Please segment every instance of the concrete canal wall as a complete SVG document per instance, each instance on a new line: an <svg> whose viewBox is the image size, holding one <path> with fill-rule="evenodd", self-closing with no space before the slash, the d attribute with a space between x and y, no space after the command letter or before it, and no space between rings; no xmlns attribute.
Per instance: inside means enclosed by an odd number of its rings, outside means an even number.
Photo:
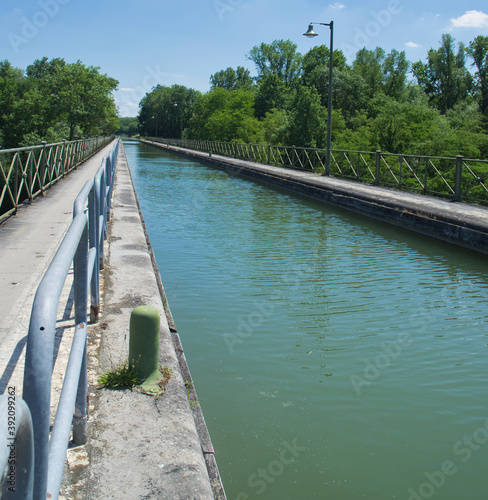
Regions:
<svg viewBox="0 0 488 500"><path fill-rule="evenodd" d="M90 411L88 428L89 440L85 446L69 450L67 458L68 466L63 480L62 497L73 499L122 499L155 498L167 500L197 500L225 499L212 445L196 395L180 341L170 313L133 184L124 150L121 144L117 164L111 220L109 224L103 280L102 308L99 323L90 327L88 355L89 363ZM129 390L96 389L98 375L119 366L128 359L129 323L132 310L139 305L147 305L157 308L161 318L159 365L170 370L170 378L163 394L156 397Z"/></svg>
<svg viewBox="0 0 488 500"><path fill-rule="evenodd" d="M428 196L388 189L330 177L321 176L313 173L266 165L162 144L149 141L141 141L147 144L179 154L213 167L238 175L279 187L366 216L404 228L478 252L488 254L488 209L463 203L458 203Z"/></svg>

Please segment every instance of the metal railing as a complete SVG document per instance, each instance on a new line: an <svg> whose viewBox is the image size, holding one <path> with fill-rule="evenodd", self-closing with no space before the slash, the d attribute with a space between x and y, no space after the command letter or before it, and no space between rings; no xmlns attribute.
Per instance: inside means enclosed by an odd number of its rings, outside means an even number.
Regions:
<svg viewBox="0 0 488 500"><path fill-rule="evenodd" d="M110 142L114 137L94 137L96 138L83 139L72 141L64 141L53 144L43 143L37 146L14 149L0 150L0 221L16 212L20 204L26 200L32 201L38 196L42 194L60 179Z"/></svg>
<svg viewBox="0 0 488 500"><path fill-rule="evenodd" d="M0 396L0 499L32 499L33 491L34 465L33 430L31 415L28 407L22 399L16 395L12 388L8 393Z"/></svg>
<svg viewBox="0 0 488 500"><path fill-rule="evenodd" d="M450 157L438 157L419 155L406 155L386 153L379 150L372 152L341 150L332 149L330 171L326 171L326 149L304 148L292 146L282 146L191 140L147 138L151 141L246 160L263 164L303 170L345 179L386 187L446 198L456 201L488 205L488 160L467 159L462 156Z"/></svg>
<svg viewBox="0 0 488 500"><path fill-rule="evenodd" d="M26 352L23 387L23 397L29 408L33 419L35 456L34 499L57 498L59 493L71 428L73 423L73 443L83 445L86 441L87 409L87 356L86 351L87 329L88 289L91 297L91 320L96 322L99 309L99 269L103 267L103 242L109 217L114 175L119 143L118 141L110 153L105 156L95 178L87 182L74 202L73 220L36 292L31 314ZM60 397L50 439L51 380L52 376L57 314L61 293L72 264L74 269L75 330Z"/></svg>

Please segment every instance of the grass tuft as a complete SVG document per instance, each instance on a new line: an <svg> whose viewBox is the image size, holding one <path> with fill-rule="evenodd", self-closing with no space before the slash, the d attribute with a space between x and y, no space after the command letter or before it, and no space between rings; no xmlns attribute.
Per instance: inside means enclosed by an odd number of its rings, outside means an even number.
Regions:
<svg viewBox="0 0 488 500"><path fill-rule="evenodd" d="M101 375L98 380L98 388L104 388L120 389L125 388L132 388L138 385L142 381L139 377L137 367L127 361L114 370L108 371Z"/></svg>

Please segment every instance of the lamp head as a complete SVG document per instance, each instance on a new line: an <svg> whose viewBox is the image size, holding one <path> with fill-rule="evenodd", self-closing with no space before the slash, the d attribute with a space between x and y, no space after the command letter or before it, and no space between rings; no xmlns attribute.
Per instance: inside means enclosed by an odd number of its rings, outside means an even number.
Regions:
<svg viewBox="0 0 488 500"><path fill-rule="evenodd" d="M318 34L314 32L312 23L310 24L306 33L302 34L305 36L311 38L318 36Z"/></svg>

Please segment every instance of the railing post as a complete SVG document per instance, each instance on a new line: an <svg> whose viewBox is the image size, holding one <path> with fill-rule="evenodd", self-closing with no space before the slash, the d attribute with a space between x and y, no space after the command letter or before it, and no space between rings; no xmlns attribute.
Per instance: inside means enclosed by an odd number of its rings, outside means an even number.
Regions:
<svg viewBox="0 0 488 500"><path fill-rule="evenodd" d="M400 174L398 180L398 188L401 192L402 187L403 175L403 163L404 157L402 156L400 156Z"/></svg>
<svg viewBox="0 0 488 500"><path fill-rule="evenodd" d="M45 197L45 184L46 162L46 148L47 142L42 140L41 145L42 143L42 149L40 154L39 171L40 189L43 197L44 195Z"/></svg>
<svg viewBox="0 0 488 500"><path fill-rule="evenodd" d="M292 147L292 168L295 168L296 158L296 148L294 144Z"/></svg>
<svg viewBox="0 0 488 500"><path fill-rule="evenodd" d="M18 154L14 154L11 164L11 168L15 169L14 170L14 191L13 196L14 198L13 203L15 211L17 211L18 206L18 202L19 180L19 169L17 164L19 163L16 159Z"/></svg>
<svg viewBox="0 0 488 500"><path fill-rule="evenodd" d="M455 188L454 201L458 202L462 202L462 176L463 164L464 156L460 155L457 155L456 158L455 182Z"/></svg>
<svg viewBox="0 0 488 500"><path fill-rule="evenodd" d="M75 325L80 325L83 329L87 322L88 294L88 229L86 225L84 230L77 249L74 260L74 285L75 307ZM81 368L78 385L73 420L73 443L80 445L86 443L87 407L87 349L85 340L84 349Z"/></svg>
<svg viewBox="0 0 488 500"><path fill-rule="evenodd" d="M32 202L33 200L33 159L34 155L33 154L33 150L31 150L28 154L28 163L27 167L28 173L28 177L27 181L28 183L28 187L29 201Z"/></svg>
<svg viewBox="0 0 488 500"><path fill-rule="evenodd" d="M376 150L375 157L376 162L375 173L374 185L378 186L380 185L381 169L381 150Z"/></svg>
<svg viewBox="0 0 488 500"><path fill-rule="evenodd" d="M63 178L67 177L66 176L66 139L64 139L63 138L62 143L63 141L61 158L62 164L63 174Z"/></svg>
<svg viewBox="0 0 488 500"><path fill-rule="evenodd" d="M95 192L96 186L95 183L88 197L89 234L89 248L95 248L95 259L93 273L91 279L90 321L93 323L97 323L100 310L99 289L99 281L100 261L98 257L98 252L99 244L97 236L98 226L97 222L98 218L97 206Z"/></svg>
<svg viewBox="0 0 488 500"><path fill-rule="evenodd" d="M96 243L96 248L98 264L99 270L103 270L104 266L103 257L103 240L101 240L101 234L102 230L100 222L101 218L100 217L102 200L101 199L102 194L101 181L101 176L98 172L95 178L94 182L95 200L95 221Z"/></svg>

